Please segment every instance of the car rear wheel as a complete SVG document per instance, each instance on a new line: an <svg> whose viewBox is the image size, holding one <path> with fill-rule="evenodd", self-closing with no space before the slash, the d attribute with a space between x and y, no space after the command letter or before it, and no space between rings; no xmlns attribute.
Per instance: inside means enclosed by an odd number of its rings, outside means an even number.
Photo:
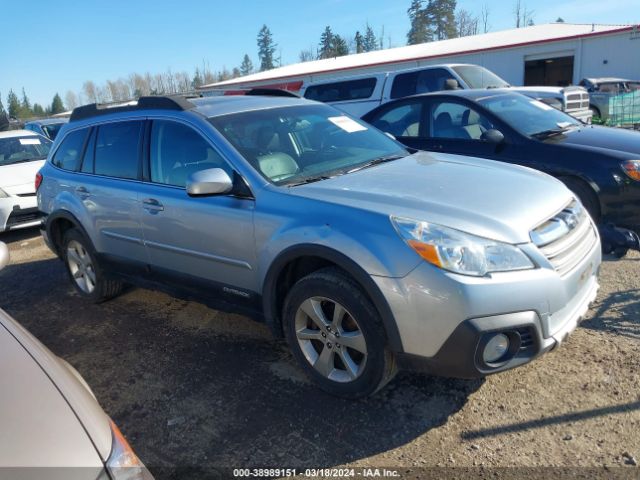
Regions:
<svg viewBox="0 0 640 480"><path fill-rule="evenodd" d="M284 314L285 335L294 355L308 376L322 389L331 394L348 398L361 398L372 394L388 383L395 373L394 359L386 344L386 337L378 314L370 301L357 284L337 268L326 268L313 273L299 280L290 291L285 301Z"/></svg>
<svg viewBox="0 0 640 480"><path fill-rule="evenodd" d="M96 259L95 252L92 245L78 229L71 229L66 232L63 241L63 249L64 261L71 280L78 293L83 297L95 303L99 303L114 297L122 291L122 283L105 277L102 269Z"/></svg>

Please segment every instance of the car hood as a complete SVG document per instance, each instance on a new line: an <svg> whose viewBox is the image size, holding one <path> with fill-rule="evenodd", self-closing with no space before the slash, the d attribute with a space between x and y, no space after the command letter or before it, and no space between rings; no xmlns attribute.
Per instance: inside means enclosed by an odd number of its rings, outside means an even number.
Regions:
<svg viewBox="0 0 640 480"><path fill-rule="evenodd" d="M640 159L640 132L619 128L599 126L586 126L581 128L568 131L565 135L550 137L545 143L566 144L597 148L607 152L612 151L616 151L630 154L635 156L626 158L627 159Z"/></svg>
<svg viewBox="0 0 640 480"><path fill-rule="evenodd" d="M109 451L111 441L108 420L101 409L97 415L103 426L103 436L109 434L108 445L102 441L91 421L79 421L87 412L77 397L78 391L87 389L81 386L69 387L76 380L60 361L5 313L0 309L0 410L0 469L6 467L84 467L95 469L96 475L103 469L103 462L97 450ZM86 478L93 477L89 473Z"/></svg>
<svg viewBox="0 0 640 480"><path fill-rule="evenodd" d="M35 177L37 172L41 169L46 160L38 160L29 162L0 166L0 187L8 193L16 195L21 194L35 193Z"/></svg>
<svg viewBox="0 0 640 480"><path fill-rule="evenodd" d="M530 231L569 204L572 195L561 182L543 173L530 169L483 159L447 154L420 152L405 158L315 183L290 188L290 193L387 215L403 216L439 224L491 239L512 243L530 243Z"/></svg>

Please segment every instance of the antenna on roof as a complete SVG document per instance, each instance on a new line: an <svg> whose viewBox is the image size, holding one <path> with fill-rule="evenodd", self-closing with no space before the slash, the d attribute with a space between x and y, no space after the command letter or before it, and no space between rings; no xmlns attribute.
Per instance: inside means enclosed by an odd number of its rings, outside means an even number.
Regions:
<svg viewBox="0 0 640 480"><path fill-rule="evenodd" d="M592 32L596 31L595 30L595 23L592 23Z"/></svg>

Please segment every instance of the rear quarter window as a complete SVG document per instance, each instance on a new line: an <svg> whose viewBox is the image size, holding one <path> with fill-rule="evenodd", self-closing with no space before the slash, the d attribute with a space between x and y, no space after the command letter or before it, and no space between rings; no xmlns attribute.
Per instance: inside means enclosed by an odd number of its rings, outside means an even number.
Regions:
<svg viewBox="0 0 640 480"><path fill-rule="evenodd" d="M52 163L59 168L66 170L75 171L78 169L88 129L81 129L68 133L57 150L52 160Z"/></svg>
<svg viewBox="0 0 640 480"><path fill-rule="evenodd" d="M371 97L375 88L377 81L375 77L362 79L330 83L310 86L305 92L304 97L308 99L323 102L332 102L354 100L367 99Z"/></svg>

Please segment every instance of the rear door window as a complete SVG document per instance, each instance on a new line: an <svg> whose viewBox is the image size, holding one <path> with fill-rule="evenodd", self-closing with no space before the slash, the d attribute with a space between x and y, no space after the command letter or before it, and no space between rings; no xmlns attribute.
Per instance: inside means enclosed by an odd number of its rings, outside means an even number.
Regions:
<svg viewBox="0 0 640 480"><path fill-rule="evenodd" d="M423 101L414 101L403 103L387 110L377 117L371 120L372 125L385 132L390 133L396 137L420 137L420 129L423 107Z"/></svg>
<svg viewBox="0 0 640 480"><path fill-rule="evenodd" d="M94 168L95 174L125 179L136 179L139 175L139 164L141 140L144 121L127 121L100 125L98 128L95 149Z"/></svg>
<svg viewBox="0 0 640 480"><path fill-rule="evenodd" d="M64 139L53 157L52 162L57 167L65 170L76 171L79 166L83 149L88 131L88 129L84 128L69 133Z"/></svg>
<svg viewBox="0 0 640 480"><path fill-rule="evenodd" d="M446 80L455 78L448 71L442 68L432 68L398 75L394 78L391 93L391 98L394 99L418 94L444 90L445 86Z"/></svg>
<svg viewBox="0 0 640 480"><path fill-rule="evenodd" d="M483 115L463 104L445 101L439 102L435 101L432 105L430 117L430 136L434 138L440 138L464 140L481 140L483 134L488 130L494 128L490 121Z"/></svg>
<svg viewBox="0 0 640 480"><path fill-rule="evenodd" d="M370 98L375 88L377 81L375 77L369 78L315 85L309 87L305 92L304 97L308 99L323 102L331 102L355 100L366 99Z"/></svg>

